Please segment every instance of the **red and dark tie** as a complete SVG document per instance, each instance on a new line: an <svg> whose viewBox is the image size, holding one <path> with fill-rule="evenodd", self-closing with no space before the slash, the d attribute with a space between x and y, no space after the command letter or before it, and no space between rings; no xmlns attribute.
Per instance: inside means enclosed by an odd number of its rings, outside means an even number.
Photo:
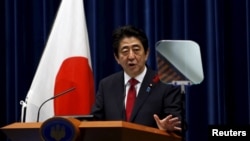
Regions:
<svg viewBox="0 0 250 141"><path fill-rule="evenodd" d="M132 78L129 80L130 86L130 87L128 91L126 106L126 120L129 121L133 108L135 102L136 96L136 91L135 86L138 82L136 79Z"/></svg>

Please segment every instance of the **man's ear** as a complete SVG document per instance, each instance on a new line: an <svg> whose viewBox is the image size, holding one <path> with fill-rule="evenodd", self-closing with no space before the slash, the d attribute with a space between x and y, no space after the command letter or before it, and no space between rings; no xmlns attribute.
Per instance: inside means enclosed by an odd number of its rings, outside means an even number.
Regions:
<svg viewBox="0 0 250 141"><path fill-rule="evenodd" d="M114 52L114 57L118 64L120 64L118 57L118 55L117 57L115 53Z"/></svg>
<svg viewBox="0 0 250 141"><path fill-rule="evenodd" d="M148 58L150 53L150 49L148 47L148 51L147 49L145 60L146 59L145 61L147 61Z"/></svg>

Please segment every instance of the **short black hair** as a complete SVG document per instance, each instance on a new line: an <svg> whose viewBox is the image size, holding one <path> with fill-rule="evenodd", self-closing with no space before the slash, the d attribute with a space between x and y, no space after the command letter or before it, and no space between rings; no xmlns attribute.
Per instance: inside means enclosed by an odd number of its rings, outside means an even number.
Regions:
<svg viewBox="0 0 250 141"><path fill-rule="evenodd" d="M115 54L117 58L118 56L118 50L120 42L123 38L128 37L134 37L138 39L139 39L143 46L145 53L148 51L148 39L146 35L142 30L131 25L125 25L127 26L122 26L114 30L113 35L112 33L113 45L112 43L113 47L113 51Z"/></svg>

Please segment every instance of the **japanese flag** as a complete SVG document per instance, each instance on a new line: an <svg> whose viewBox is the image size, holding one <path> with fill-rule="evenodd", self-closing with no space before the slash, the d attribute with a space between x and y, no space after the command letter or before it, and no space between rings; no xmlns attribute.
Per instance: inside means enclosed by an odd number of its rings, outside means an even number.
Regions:
<svg viewBox="0 0 250 141"><path fill-rule="evenodd" d="M83 1L81 0L62 0L61 4L60 6L50 34L46 45L34 77L26 98L27 106L25 122L32 122L37 121L38 110L42 103L56 95L65 92L65 94L58 97L47 102L41 107L39 121L43 121L54 116L60 116L78 115L89 114L91 109L92 104L94 101L94 80L92 71L91 60L88 37L86 25Z"/></svg>

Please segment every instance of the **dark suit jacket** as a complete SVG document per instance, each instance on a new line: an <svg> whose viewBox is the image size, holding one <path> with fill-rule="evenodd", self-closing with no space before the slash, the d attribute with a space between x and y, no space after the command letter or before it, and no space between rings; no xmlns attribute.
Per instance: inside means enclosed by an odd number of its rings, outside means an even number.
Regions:
<svg viewBox="0 0 250 141"><path fill-rule="evenodd" d="M156 123L153 117L153 114L157 114L161 118L163 118L169 114L173 114L175 116L181 117L182 106L181 105L182 103L180 87L176 87L171 85L166 85L159 81L155 83L152 81L156 73L152 69L148 68L137 97L131 117L130 121L136 123L144 125L153 127L157 127ZM125 120L125 110L124 101L125 95L124 76L124 72L123 71L116 73L105 78L100 81L98 90L96 96L96 101L92 109L92 113L96 120ZM149 87L150 84L153 84L153 86Z"/></svg>

